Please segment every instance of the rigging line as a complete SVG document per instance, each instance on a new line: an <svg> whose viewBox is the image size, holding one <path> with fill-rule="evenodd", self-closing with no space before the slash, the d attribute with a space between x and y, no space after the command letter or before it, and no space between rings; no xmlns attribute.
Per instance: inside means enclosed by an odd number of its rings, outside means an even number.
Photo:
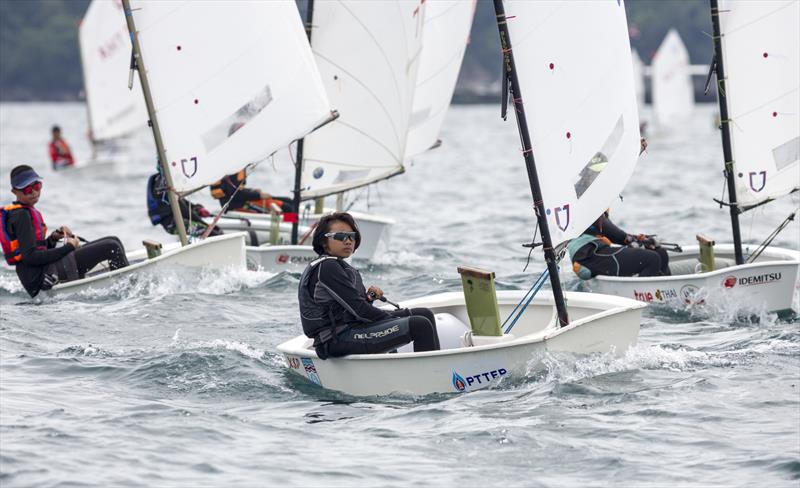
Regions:
<svg viewBox="0 0 800 488"><path fill-rule="evenodd" d="M514 326L522 315L538 292L544 284L545 281L548 274L547 268L539 277L532 287L530 291L532 292L525 303L519 311L516 316L512 322L504 332L506 334L510 333Z"/></svg>
<svg viewBox="0 0 800 488"><path fill-rule="evenodd" d="M461 57L466 47L465 44L464 49L460 49L456 52L435 72L423 80L418 80L416 84L416 89L432 80L441 73L445 71L449 67L457 61L459 57Z"/></svg>
<svg viewBox="0 0 800 488"><path fill-rule="evenodd" d="M748 258L746 263L751 263L755 261L772 242L782 230L788 226L791 221L793 221L799 209L796 209L771 233Z"/></svg>
<svg viewBox="0 0 800 488"><path fill-rule="evenodd" d="M437 16L432 16L429 18L426 17L424 24L431 22L451 13L451 11L459 7L458 2L454 3L449 7L445 10L440 12Z"/></svg>
<svg viewBox="0 0 800 488"><path fill-rule="evenodd" d="M252 163L245 166L244 170L245 172L245 178L240 183L228 201L215 216L214 218L200 237L201 240L207 238L222 216L226 211L236 195L244 186L246 179L252 172L252 171L258 163ZM190 220L191 218L191 211L190 213Z"/></svg>

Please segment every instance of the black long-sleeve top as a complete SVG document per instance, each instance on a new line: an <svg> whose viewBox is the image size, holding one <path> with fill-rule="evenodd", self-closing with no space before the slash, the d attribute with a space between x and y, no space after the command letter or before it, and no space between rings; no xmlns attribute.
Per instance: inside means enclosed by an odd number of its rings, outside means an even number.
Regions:
<svg viewBox="0 0 800 488"><path fill-rule="evenodd" d="M375 307L367 299L367 293L359 272L342 259L326 259L319 265L319 269L311 275L308 287L316 303L321 305L330 304L333 308L333 313L337 324L362 323L369 323L393 317L387 312Z"/></svg>
<svg viewBox="0 0 800 488"><path fill-rule="evenodd" d="M70 243L56 249L56 240L52 235L46 238L46 249L37 249L36 232L28 209L21 208L10 212L8 219L8 229L12 239L16 238L19 243L19 248L22 259L15 267L19 279L26 291L34 298L41 289L47 265L59 260L75 249Z"/></svg>

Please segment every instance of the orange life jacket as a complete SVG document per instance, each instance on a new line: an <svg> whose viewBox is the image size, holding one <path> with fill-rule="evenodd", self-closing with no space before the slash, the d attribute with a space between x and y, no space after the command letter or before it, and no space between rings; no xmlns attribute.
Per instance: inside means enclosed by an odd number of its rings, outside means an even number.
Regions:
<svg viewBox="0 0 800 488"><path fill-rule="evenodd" d="M212 197L216 199L225 199L226 193L224 186L226 182L232 186L231 193L246 181L246 172L244 169L234 174L226 176L211 185L210 188Z"/></svg>
<svg viewBox="0 0 800 488"><path fill-rule="evenodd" d="M11 212L18 209L25 209L29 211L35 231L36 245L36 250L43 250L47 248L46 243L46 236L47 228L39 211L33 207L20 204L11 204L0 209L0 245L7 263L14 266L22 260L22 256L19 247L17 236L12 234L9 225L9 217Z"/></svg>

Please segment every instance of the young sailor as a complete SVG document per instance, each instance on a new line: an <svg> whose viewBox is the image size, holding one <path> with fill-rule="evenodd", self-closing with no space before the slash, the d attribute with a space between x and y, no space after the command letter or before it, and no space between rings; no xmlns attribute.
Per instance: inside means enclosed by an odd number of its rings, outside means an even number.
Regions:
<svg viewBox="0 0 800 488"><path fill-rule="evenodd" d="M275 204L285 212L290 212L292 204L291 199L284 197L273 197L261 190L246 187L246 173L244 169L234 174L228 175L214 183L210 187L212 197L219 200L221 208L228 204L227 211L238 211L260 213L268 213L271 205Z"/></svg>
<svg viewBox="0 0 800 488"><path fill-rule="evenodd" d="M41 177L28 165L20 165L11 170L11 187L17 201L0 209L0 243L7 263L15 267L18 277L26 290L32 297L58 283L83 278L87 272L103 261L108 261L110 269L117 269L128 265L123 244L115 237L106 237L82 245L79 239L64 225L46 237L47 228L41 214L35 207L41 195L42 185ZM66 244L56 248L56 243L63 238Z"/></svg>
<svg viewBox="0 0 800 488"><path fill-rule="evenodd" d="M641 234L634 236L622 230L610 221L607 210L580 236L572 240L567 247L573 262L573 270L584 280L598 275L625 276L637 275L643 277L649 276L670 275L668 254L653 238ZM617 244L623 247L611 246Z"/></svg>
<svg viewBox="0 0 800 488"><path fill-rule="evenodd" d="M61 130L59 126L56 125L51 128L52 138L49 144L49 151L52 162L53 169L56 170L74 166L74 159L68 144L61 136Z"/></svg>
<svg viewBox="0 0 800 488"><path fill-rule="evenodd" d="M374 307L372 302L384 296L382 290L375 286L365 289L360 273L345 261L360 245L361 237L353 217L347 213L334 213L321 219L314 233L313 246L319 257L306 268L301 277L298 294L302 325L305 335L313 339L316 352L321 359L357 354L385 353L413 340L415 352L438 350L439 344L434 315L429 309L421 308L396 310L390 312Z"/></svg>
<svg viewBox="0 0 800 488"><path fill-rule="evenodd" d="M147 202L148 212L152 225L161 225L170 234L177 234L175 222L169 202L167 184L159 168L158 172L149 177L147 185ZM200 236L205 232L209 225L202 219L211 216L210 212L201 205L192 203L185 198L179 197L179 205L186 229L188 234L196 237ZM211 236L222 235L222 230L215 226L209 234Z"/></svg>

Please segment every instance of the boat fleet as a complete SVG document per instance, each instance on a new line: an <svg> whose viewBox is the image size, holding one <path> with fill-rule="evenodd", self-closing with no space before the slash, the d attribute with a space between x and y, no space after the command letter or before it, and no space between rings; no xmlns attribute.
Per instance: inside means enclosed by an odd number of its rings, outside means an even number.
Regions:
<svg viewBox="0 0 800 488"><path fill-rule="evenodd" d="M800 0L710 1L714 49L710 75L717 85L723 153L718 156L728 195L717 203L730 208L732 243L718 244L705 237L698 221L698 245L683 245L670 254L671 276L643 277L596 276L581 283L582 292L565 292L563 282L579 279L562 269L565 246L598 218L628 183L639 159L645 70L651 76L653 113L659 127L683 123L694 105L689 57L676 31L670 31L648 69L631 48L624 2L577 2L494 0L492 4L467 0L309 1L305 20L292 0L263 2L215 1L93 0L79 29L89 118L95 150L93 165L115 160L130 133L151 129L174 211L178 195L195 191L243 168L250 172L280 149L292 146L295 164L278 170L294 176L292 192L300 216L290 223L279 213L227 212L215 219L225 235L191 239L179 228L180 241L131 251L128 268L90 273L83 279L57 285L45 293L57 295L106 286L120 278L168 267L300 271L316 257L309 240L317 219L333 210L344 210L345 193L403 174L410 159L445 143L438 138L456 84L476 7L495 9L503 63L502 116L515 118L540 241L528 245L543 256L547 267L528 291L495 291L493 272L459 267L464 293L444 292L403 302L400 307L429 307L436 315L442 350L416 353L407 348L387 353L319 360L309 339L302 334L278 346L292 375L321 387L354 395L461 393L483 388L538 370L546 352L622 354L637 342L643 308L650 304L686 309L738 302L790 314L800 266L800 251L773 247L769 235L760 243L742 243L738 216L800 189L800 47ZM370 261L388 245L393 218L353 211L365 243L355 259ZM325 197L336 198L335 209L324 207Z"/></svg>

